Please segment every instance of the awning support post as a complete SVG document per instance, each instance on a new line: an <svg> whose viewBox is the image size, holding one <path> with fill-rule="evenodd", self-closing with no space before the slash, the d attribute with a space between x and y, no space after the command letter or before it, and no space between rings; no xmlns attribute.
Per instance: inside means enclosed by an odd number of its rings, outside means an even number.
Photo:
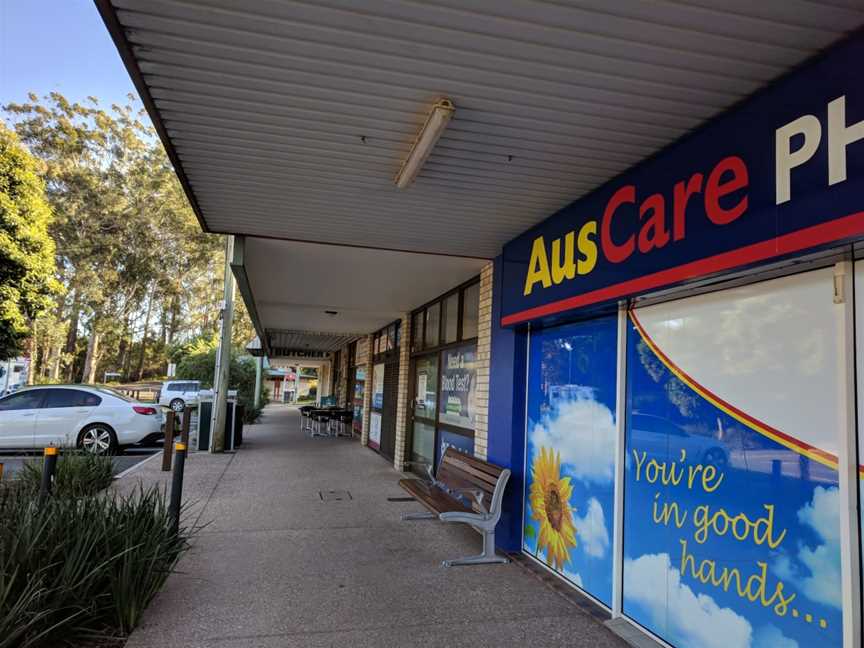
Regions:
<svg viewBox="0 0 864 648"><path fill-rule="evenodd" d="M233 321L233 305L235 282L231 267L231 262L233 258L234 237L230 234L226 239L224 278L224 295L221 313L221 320L219 344L216 355L214 382L214 402L211 421L211 435L210 452L216 453L224 451L227 404L227 393L229 385L230 375L231 337Z"/></svg>
<svg viewBox="0 0 864 648"><path fill-rule="evenodd" d="M263 365L263 356L258 356L256 359L256 373L254 393L254 406L257 410L261 405L262 377Z"/></svg>

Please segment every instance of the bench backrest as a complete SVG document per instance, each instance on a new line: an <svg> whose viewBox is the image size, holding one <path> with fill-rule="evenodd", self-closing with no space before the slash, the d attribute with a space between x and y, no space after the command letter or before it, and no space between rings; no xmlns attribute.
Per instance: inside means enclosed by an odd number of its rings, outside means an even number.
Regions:
<svg viewBox="0 0 864 648"><path fill-rule="evenodd" d="M439 465L436 475L436 480L451 488L480 490L484 493L483 504L492 515L500 515L500 507L503 491L510 474L509 470L457 451L449 446L445 452Z"/></svg>

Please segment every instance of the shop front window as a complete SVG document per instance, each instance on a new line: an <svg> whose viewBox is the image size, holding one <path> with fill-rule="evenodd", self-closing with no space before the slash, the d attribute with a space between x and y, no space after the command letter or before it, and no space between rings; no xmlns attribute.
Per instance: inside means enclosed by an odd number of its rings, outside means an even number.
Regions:
<svg viewBox="0 0 864 648"><path fill-rule="evenodd" d="M526 479L523 544L524 551L607 605L611 605L613 564L612 527L614 516L614 473L616 438L617 338L617 316L540 330L531 334L529 348L526 457Z"/></svg>
<svg viewBox="0 0 864 648"><path fill-rule="evenodd" d="M461 339L466 340L478 337L479 309L479 295L480 287L478 282L464 289L463 298L462 325L462 335Z"/></svg>
<svg viewBox="0 0 864 648"><path fill-rule="evenodd" d="M456 342L458 338L459 299L459 293L454 293L444 300L443 305L444 337L442 344L450 344Z"/></svg>
<svg viewBox="0 0 864 648"><path fill-rule="evenodd" d="M843 309L833 304L833 270L826 269L633 310L628 325L623 607L625 614L675 646L840 646L842 642L840 523L841 510L837 461L842 432L837 395L843 393L841 365L844 345L837 343Z"/></svg>
<svg viewBox="0 0 864 648"><path fill-rule="evenodd" d="M356 433L360 433L362 429L363 414L364 410L363 406L366 384L366 372L364 367L356 367L355 374L353 400L353 411L352 428Z"/></svg>
<svg viewBox="0 0 864 648"><path fill-rule="evenodd" d="M439 423L472 430L475 428L477 374L476 345L467 345L442 352L441 386L439 412Z"/></svg>
<svg viewBox="0 0 864 648"><path fill-rule="evenodd" d="M411 349L412 353L422 351L424 339L423 332L424 311L418 311L412 316L411 332L412 344Z"/></svg>
<svg viewBox="0 0 864 648"><path fill-rule="evenodd" d="M439 342L440 310L440 302L427 308L425 312L425 347L428 348L438 346Z"/></svg>

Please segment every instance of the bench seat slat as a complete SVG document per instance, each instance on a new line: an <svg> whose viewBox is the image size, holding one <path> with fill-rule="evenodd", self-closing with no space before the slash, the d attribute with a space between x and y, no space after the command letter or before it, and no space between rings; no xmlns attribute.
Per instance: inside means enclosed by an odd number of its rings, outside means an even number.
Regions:
<svg viewBox="0 0 864 648"><path fill-rule="evenodd" d="M453 457L470 465L475 468L485 472L497 478L504 469L499 466L486 462L475 457L464 453L455 452L452 453Z"/></svg>
<svg viewBox="0 0 864 648"><path fill-rule="evenodd" d="M440 489L428 483L418 479L404 479L399 481L399 485L413 496L428 509L434 513L455 512L471 512L471 508L466 506Z"/></svg>
<svg viewBox="0 0 864 648"><path fill-rule="evenodd" d="M493 489L498 480L497 476L493 477L481 471L476 470L464 463L457 460L450 459L449 461L443 461L439 469L450 473L454 473L460 476L464 479L470 479L479 483L486 484L488 488Z"/></svg>

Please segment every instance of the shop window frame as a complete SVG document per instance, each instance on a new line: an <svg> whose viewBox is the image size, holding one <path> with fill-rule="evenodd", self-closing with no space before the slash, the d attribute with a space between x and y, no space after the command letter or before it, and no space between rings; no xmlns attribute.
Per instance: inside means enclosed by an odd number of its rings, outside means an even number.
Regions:
<svg viewBox="0 0 864 648"><path fill-rule="evenodd" d="M623 619L647 635L663 642L661 638L623 612L624 516L628 513L625 507L626 430L627 422L627 339L628 313L630 309L680 300L702 294L720 292L731 288L764 282L776 278L803 274L845 262L851 267L845 280L846 310L855 310L855 299L864 299L864 290L854 284L854 261L864 262L864 243L843 245L754 268L746 269L624 299L617 304L618 320L616 415L616 461L614 471L614 509L610 549L613 553L612 606L607 606L584 590L578 590L610 613L613 619ZM849 518L841 527L841 545L850 548L857 559L850 560L851 570L843 570L843 578L851 580L852 600L842 600L842 616L855 615L855 623L860 624L864 605L861 585L864 578L864 538L858 537L860 521L858 510L847 505L858 496L858 453L853 451L864 438L864 427L857 422L863 416L857 410L855 362L862 362L855 354L856 333L854 315L847 313L847 323L843 343L847 348L847 357L851 357L852 380L847 380L847 390L851 384L852 393L846 395L847 420L846 433L838 453L839 472L845 471L847 483L841 509ZM553 326L594 318L615 311L616 305L589 312L577 311L556 321ZM527 445L528 408L524 407L522 424L523 444ZM534 326L529 323L524 352L529 354ZM513 376L527 386L529 367L526 361L523 376ZM541 563L535 563L553 575L559 575ZM858 501L858 508L864 507L864 501ZM524 482L521 501L525 501ZM528 456L523 446L523 458ZM520 534L520 547L524 541Z"/></svg>

